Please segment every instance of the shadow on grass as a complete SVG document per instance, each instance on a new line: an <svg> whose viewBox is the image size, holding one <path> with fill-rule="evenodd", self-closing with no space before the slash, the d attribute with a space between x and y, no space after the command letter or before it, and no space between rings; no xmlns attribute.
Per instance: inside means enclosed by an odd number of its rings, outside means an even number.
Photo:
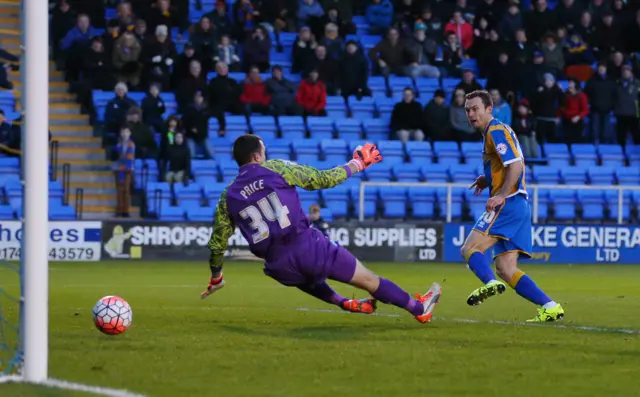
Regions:
<svg viewBox="0 0 640 397"><path fill-rule="evenodd" d="M314 326L305 327L270 329L257 327L251 328L239 326L225 325L220 325L220 329L230 332L244 335L299 339L331 342L352 340L356 339L361 340L365 339L369 336L376 340L384 339L387 340L402 340L404 335L398 334L389 334L390 331L405 331L411 327L405 324L390 324L386 325L367 326L357 325L352 326L338 325Z"/></svg>

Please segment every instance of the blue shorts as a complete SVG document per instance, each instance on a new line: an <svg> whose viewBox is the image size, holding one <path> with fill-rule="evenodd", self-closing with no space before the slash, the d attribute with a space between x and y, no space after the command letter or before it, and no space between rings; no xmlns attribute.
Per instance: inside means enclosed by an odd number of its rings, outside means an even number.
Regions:
<svg viewBox="0 0 640 397"><path fill-rule="evenodd" d="M472 229L484 235L499 239L494 248L493 258L509 252L520 252L520 258L530 258L532 250L531 217L531 209L528 200L524 195L519 194L515 196L507 198L504 204L492 212L485 212L478 220Z"/></svg>

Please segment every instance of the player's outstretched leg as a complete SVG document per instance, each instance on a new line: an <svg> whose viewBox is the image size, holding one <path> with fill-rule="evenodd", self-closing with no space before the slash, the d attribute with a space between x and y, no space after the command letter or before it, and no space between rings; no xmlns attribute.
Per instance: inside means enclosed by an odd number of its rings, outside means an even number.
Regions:
<svg viewBox="0 0 640 397"><path fill-rule="evenodd" d="M375 312L376 308L376 300L371 298L357 300L355 299L348 299L341 296L325 282L323 282L314 284L297 286L297 288L304 292L330 304L336 305L343 309L351 312L369 314Z"/></svg>
<svg viewBox="0 0 640 397"><path fill-rule="evenodd" d="M533 280L517 267L517 261L520 253L516 251L508 251L496 258L496 267L498 276L507 282L520 296L541 307L538 311L537 316L526 322L545 322L561 320L564 316L564 311L561 305L549 298L536 284Z"/></svg>
<svg viewBox="0 0 640 397"><path fill-rule="evenodd" d="M417 299L412 299L409 294L390 280L379 277L373 273L357 260L355 271L351 280L349 283L354 286L367 291L376 299L384 303L393 305L406 310L414 316L420 323L427 323L431 321L435 306L439 301L442 291L440 285L434 283L428 291L423 295L417 294Z"/></svg>
<svg viewBox="0 0 640 397"><path fill-rule="evenodd" d="M479 305L490 297L504 293L506 289L505 284L497 280L490 263L489 258L484 253L496 243L496 239L492 237L486 236L474 230L472 230L461 249L461 254L472 271L485 285L473 291L469 296L466 303L471 306Z"/></svg>

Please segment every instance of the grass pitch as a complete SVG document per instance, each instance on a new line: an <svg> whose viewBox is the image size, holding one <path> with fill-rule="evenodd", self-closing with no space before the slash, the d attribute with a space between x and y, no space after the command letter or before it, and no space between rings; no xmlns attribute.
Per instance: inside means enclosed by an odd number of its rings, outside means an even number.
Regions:
<svg viewBox="0 0 640 397"><path fill-rule="evenodd" d="M338 396L361 397L382 396L505 396L640 396L636 375L640 364L640 266L564 266L532 265L523 267L553 298L563 304L567 313L562 328L551 325L525 326L519 323L535 315L535 308L511 291L476 308L465 305L467 294L480 284L462 264L370 264L370 268L412 292L424 292L433 281L442 282L444 293L433 323L424 326L393 306L379 305L380 316L349 314L263 276L260 263L227 263L225 270L226 287L205 301L198 299L208 280L207 264L104 262L100 263L52 263L50 274L50 376L84 384L126 389L153 397L174 396ZM95 330L91 320L91 308L100 297L113 294L122 296L133 306L133 327L122 336L109 337ZM80 396L84 394L31 388L23 385L0 385L1 396ZM336 287L343 295L361 297L366 295L347 286Z"/></svg>

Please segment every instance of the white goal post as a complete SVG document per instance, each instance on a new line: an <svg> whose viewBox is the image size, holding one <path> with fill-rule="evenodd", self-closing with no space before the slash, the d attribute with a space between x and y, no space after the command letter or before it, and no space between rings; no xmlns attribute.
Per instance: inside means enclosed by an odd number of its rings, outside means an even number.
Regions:
<svg viewBox="0 0 640 397"><path fill-rule="evenodd" d="M617 224L623 224L624 220L623 203L624 205L624 191L640 191L640 186L627 186L621 185L611 186L589 185L562 185L528 184L526 189L531 192L533 224L538 223L538 206L539 202L538 195L539 189L560 190L604 190L617 191L618 208L617 219ZM359 214L359 220L364 222L365 194L365 188L370 187L421 187L442 188L446 188L446 222L450 223L452 219L451 211L453 188L467 188L471 185L468 183L440 183L418 182L361 182L359 190L358 206Z"/></svg>

